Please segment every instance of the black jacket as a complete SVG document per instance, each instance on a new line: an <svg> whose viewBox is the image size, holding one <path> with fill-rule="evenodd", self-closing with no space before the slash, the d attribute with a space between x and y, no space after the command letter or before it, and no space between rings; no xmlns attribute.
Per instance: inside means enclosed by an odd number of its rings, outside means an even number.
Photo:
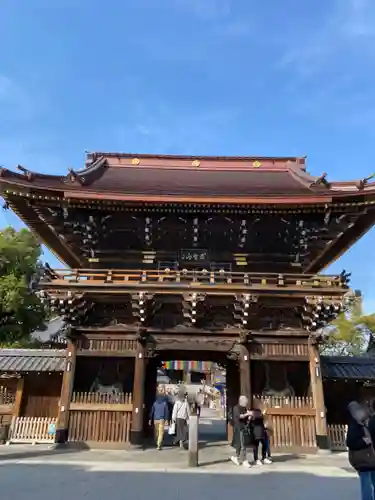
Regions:
<svg viewBox="0 0 375 500"><path fill-rule="evenodd" d="M244 414L248 411L246 407L243 407L238 404L233 409L233 425L234 427L239 429L243 429L247 426L248 422L248 419L241 419L240 416Z"/></svg>
<svg viewBox="0 0 375 500"><path fill-rule="evenodd" d="M348 423L348 427L346 440L346 444L349 450L359 450L367 448L368 446L363 439L365 436L364 427L355 420L352 417ZM373 443L375 443L375 417L372 417L369 422L368 427Z"/></svg>
<svg viewBox="0 0 375 500"><path fill-rule="evenodd" d="M348 424L348 427L346 440L346 444L349 450L356 451L364 449L369 448L370 445L366 444L363 438L365 437L364 426L360 424L355 420L351 418ZM375 417L372 417L369 422L368 427L373 443L375 443ZM367 472L370 469L366 469Z"/></svg>
<svg viewBox="0 0 375 500"><path fill-rule="evenodd" d="M239 417L247 412L247 408L243 407L238 404L233 409L232 421L233 427L233 433L232 446L240 450L241 444L241 434L242 432L245 446L249 446L251 443L250 433L248 432L249 426L249 419L247 418L242 419Z"/></svg>
<svg viewBox="0 0 375 500"><path fill-rule="evenodd" d="M264 418L262 412L259 410L253 410L253 416L250 423L252 438L255 441L263 440L265 437L265 429Z"/></svg>

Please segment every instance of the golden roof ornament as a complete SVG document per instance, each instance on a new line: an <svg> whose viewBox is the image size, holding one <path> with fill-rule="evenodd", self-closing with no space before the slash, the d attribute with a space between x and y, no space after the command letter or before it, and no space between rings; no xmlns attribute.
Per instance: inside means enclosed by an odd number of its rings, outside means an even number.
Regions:
<svg viewBox="0 0 375 500"><path fill-rule="evenodd" d="M196 159L196 160L193 161L192 164L193 167L199 167L200 165L200 161Z"/></svg>
<svg viewBox="0 0 375 500"><path fill-rule="evenodd" d="M131 161L132 165L135 165L136 166L140 164L140 162L139 158L133 158Z"/></svg>
<svg viewBox="0 0 375 500"><path fill-rule="evenodd" d="M261 162L257 160L255 161L254 161L252 165L253 165L254 168L258 168L261 167Z"/></svg>

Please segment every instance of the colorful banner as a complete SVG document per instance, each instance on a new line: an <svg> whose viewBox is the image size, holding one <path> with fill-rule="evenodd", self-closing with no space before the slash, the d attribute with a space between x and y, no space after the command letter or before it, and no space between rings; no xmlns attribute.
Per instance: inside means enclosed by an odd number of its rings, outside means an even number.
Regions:
<svg viewBox="0 0 375 500"><path fill-rule="evenodd" d="M164 368L168 370L181 370L187 372L187 371L191 372L191 371L203 373L211 371L213 363L209 361L188 361L176 360L174 361L164 361L163 364Z"/></svg>

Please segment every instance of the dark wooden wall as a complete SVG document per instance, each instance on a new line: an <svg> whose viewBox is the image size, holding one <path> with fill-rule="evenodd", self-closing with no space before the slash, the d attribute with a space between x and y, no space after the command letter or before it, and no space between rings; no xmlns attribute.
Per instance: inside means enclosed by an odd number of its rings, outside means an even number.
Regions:
<svg viewBox="0 0 375 500"><path fill-rule="evenodd" d="M327 420L328 424L347 424L349 416L347 409L349 403L354 400L361 402L369 402L375 399L375 386L364 386L363 382L352 380L324 380L324 395L327 412Z"/></svg>
<svg viewBox="0 0 375 500"><path fill-rule="evenodd" d="M74 381L74 392L89 392L92 384L99 373L100 375L101 383L105 385L110 385L114 383L118 380L123 384L124 393L133 393L134 363L134 358L104 357L95 357L77 356L76 369Z"/></svg>
<svg viewBox="0 0 375 500"><path fill-rule="evenodd" d="M59 404L62 381L62 373L42 373L40 374L31 374L25 375L24 389L22 397L21 414L20 416L35 417L50 417L54 418L58 416Z"/></svg>
<svg viewBox="0 0 375 500"><path fill-rule="evenodd" d="M310 381L309 366L307 362L281 361L269 361L271 373L277 379L279 374L282 370L286 370L288 382L293 388L297 397L304 397L309 395L310 387ZM251 370L252 394L261 395L266 383L266 370L265 366L266 360L258 361L251 360ZM283 385L282 377L279 378L282 385ZM274 385L273 389L278 389Z"/></svg>

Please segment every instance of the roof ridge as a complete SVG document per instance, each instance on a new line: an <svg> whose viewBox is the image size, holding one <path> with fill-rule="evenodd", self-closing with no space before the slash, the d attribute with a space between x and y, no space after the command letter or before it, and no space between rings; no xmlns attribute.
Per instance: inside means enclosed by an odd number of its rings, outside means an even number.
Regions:
<svg viewBox="0 0 375 500"><path fill-rule="evenodd" d="M133 153L128 152L87 152L86 156L88 159L92 156L96 158L99 157L114 157L123 158L127 157L134 158L140 157L138 158L173 159L185 159L189 160L193 159L210 160L220 160L218 161L233 160L242 161L257 160L261 161L268 160L291 161L300 161L301 166L305 164L306 156L259 156L255 155L245 156L236 156L226 155L222 156L212 155L192 155L170 154Z"/></svg>

